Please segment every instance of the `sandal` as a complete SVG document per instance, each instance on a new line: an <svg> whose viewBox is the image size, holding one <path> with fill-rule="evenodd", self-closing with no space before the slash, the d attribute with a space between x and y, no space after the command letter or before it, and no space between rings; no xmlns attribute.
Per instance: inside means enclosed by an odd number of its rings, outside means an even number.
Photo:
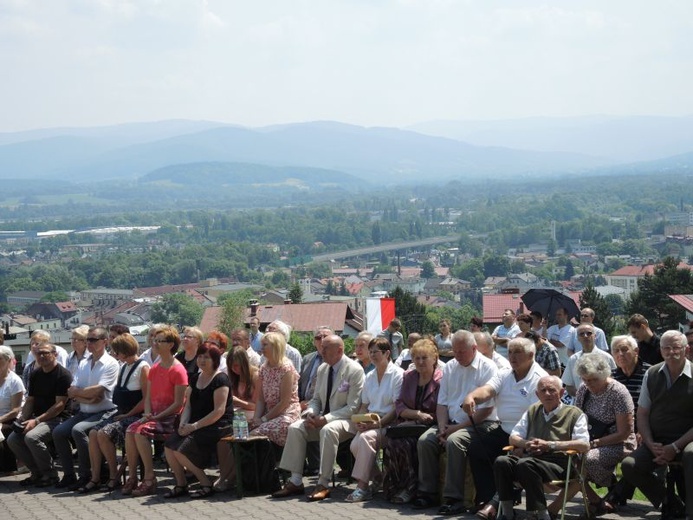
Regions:
<svg viewBox="0 0 693 520"><path fill-rule="evenodd" d="M113 492L113 491L121 486L120 480L118 479L112 478L114 479L109 479L106 484L103 484L100 488L101 491L110 492L108 493Z"/></svg>
<svg viewBox="0 0 693 520"><path fill-rule="evenodd" d="M394 504L407 504L411 502L412 498L411 494L406 490L404 490L392 497L391 502Z"/></svg>
<svg viewBox="0 0 693 520"><path fill-rule="evenodd" d="M84 486L79 487L76 491L80 494L85 494L98 490L100 486L99 482L89 480Z"/></svg>
<svg viewBox="0 0 693 520"><path fill-rule="evenodd" d="M132 495L136 497L140 497L150 495L152 495L156 493L157 482L156 478L143 480L137 488L132 491Z"/></svg>
<svg viewBox="0 0 693 520"><path fill-rule="evenodd" d="M189 493L190 498L194 499L205 498L210 496L215 493L213 486L201 486L200 489Z"/></svg>
<svg viewBox="0 0 693 520"><path fill-rule="evenodd" d="M187 485L181 486L176 485L170 490L165 493L164 496L165 499L170 499L177 498L183 496L188 495L188 489Z"/></svg>
<svg viewBox="0 0 693 520"><path fill-rule="evenodd" d="M132 495L134 489L136 489L138 485L138 481L136 477L129 477L126 482L122 489L121 493L127 496Z"/></svg>

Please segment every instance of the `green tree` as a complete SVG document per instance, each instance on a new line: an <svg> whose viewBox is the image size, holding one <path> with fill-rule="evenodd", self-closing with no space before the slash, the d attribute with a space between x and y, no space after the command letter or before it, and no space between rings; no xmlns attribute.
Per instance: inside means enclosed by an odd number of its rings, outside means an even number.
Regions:
<svg viewBox="0 0 693 520"><path fill-rule="evenodd" d="M693 273L689 268L678 268L680 259L672 257L666 257L661 264L655 266L653 275L645 275L638 283L638 290L632 294L626 305L626 314L640 313L645 316L648 320L652 329L658 331L672 329L678 329L679 324L685 322L685 310L677 303L672 300L669 295L693 293Z"/></svg>
<svg viewBox="0 0 693 520"><path fill-rule="evenodd" d="M47 293L41 298L41 302L52 302L50 303L70 301L69 295L63 291L54 291Z"/></svg>
<svg viewBox="0 0 693 520"><path fill-rule="evenodd" d="M217 328L222 332L228 336L235 329L245 327L245 318L247 305L249 300L253 299L253 293L249 290L242 290L221 295L217 300L217 304L221 307L221 314Z"/></svg>
<svg viewBox="0 0 693 520"><path fill-rule="evenodd" d="M303 292L298 283L296 281L292 286L289 292L288 297L292 303L297 304L301 303L303 298Z"/></svg>
<svg viewBox="0 0 693 520"><path fill-rule="evenodd" d="M424 324L426 310L426 306L418 302L416 298L411 292L404 290L398 286L391 292L391 297L395 299L395 311L396 315L402 322L404 331L408 332L413 331L421 331Z"/></svg>
<svg viewBox="0 0 693 520"><path fill-rule="evenodd" d="M434 264L430 260L426 260L428 261L423 262L421 272L421 278L430 279L436 276Z"/></svg>
<svg viewBox="0 0 693 520"><path fill-rule="evenodd" d="M188 326L199 325L204 311L203 306L191 297L181 293L165 294L161 301L153 305L151 315L152 321L158 322L175 324L179 326Z"/></svg>
<svg viewBox="0 0 693 520"><path fill-rule="evenodd" d="M585 288L580 297L580 308L590 307L595 313L594 324L602 329L608 339L614 334L615 325L611 311L607 302L596 290L593 285L591 280L588 280Z"/></svg>

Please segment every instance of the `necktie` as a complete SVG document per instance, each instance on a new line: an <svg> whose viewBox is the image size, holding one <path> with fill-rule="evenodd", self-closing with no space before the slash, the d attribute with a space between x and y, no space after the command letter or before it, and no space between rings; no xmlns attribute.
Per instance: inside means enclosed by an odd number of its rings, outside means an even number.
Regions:
<svg viewBox="0 0 693 520"><path fill-rule="evenodd" d="M329 367L328 376L327 388L326 399L323 415L327 415L330 411L330 397L332 392L333 384L333 380L334 370L332 366Z"/></svg>

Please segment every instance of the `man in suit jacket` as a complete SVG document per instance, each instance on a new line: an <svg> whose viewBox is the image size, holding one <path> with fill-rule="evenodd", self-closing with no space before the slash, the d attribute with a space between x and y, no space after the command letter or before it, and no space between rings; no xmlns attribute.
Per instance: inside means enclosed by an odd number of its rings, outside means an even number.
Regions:
<svg viewBox="0 0 693 520"><path fill-rule="evenodd" d="M279 467L291 472L291 477L284 488L272 494L273 498L281 498L304 493L303 472L307 442L319 440L320 445L320 469L317 487L307 496L309 501L322 500L329 497L330 492L328 486L335 462L339 443L354 436L355 430L349 419L359 409L361 393L364 382L364 373L362 368L354 361L344 355L344 343L339 336L331 335L322 339L323 363L319 368L313 397L302 414L302 419L292 424L289 428L286 444Z"/></svg>
<svg viewBox="0 0 693 520"><path fill-rule="evenodd" d="M306 409L314 394L317 377L317 370L323 361L322 352L322 339L328 336L334 335L334 331L326 326L320 326L315 331L313 341L314 341L315 351L306 354L303 358L298 390L302 412Z"/></svg>

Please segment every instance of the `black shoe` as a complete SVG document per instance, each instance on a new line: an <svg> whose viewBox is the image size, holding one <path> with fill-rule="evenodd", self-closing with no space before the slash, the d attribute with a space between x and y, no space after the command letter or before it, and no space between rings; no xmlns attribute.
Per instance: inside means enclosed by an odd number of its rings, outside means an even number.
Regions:
<svg viewBox="0 0 693 520"><path fill-rule="evenodd" d="M433 507L439 503L433 497L426 495L421 495L417 497L412 501L412 509L425 509Z"/></svg>
<svg viewBox="0 0 693 520"><path fill-rule="evenodd" d="M32 476L30 476L26 478L19 481L20 486L25 487L33 486L37 484L40 480L39 478Z"/></svg>
<svg viewBox="0 0 693 520"><path fill-rule="evenodd" d="M445 516L457 516L467 512L467 509L464 505L463 501L449 501L438 509L438 514Z"/></svg>
<svg viewBox="0 0 693 520"><path fill-rule="evenodd" d="M73 475L64 475L60 481L54 486L59 489L68 488L68 487L73 485L77 482L77 478Z"/></svg>
<svg viewBox="0 0 693 520"><path fill-rule="evenodd" d="M36 484L37 489L38 488L43 488L55 486L58 482L59 480L57 476L51 476L47 477L44 477L39 480Z"/></svg>
<svg viewBox="0 0 693 520"><path fill-rule="evenodd" d="M80 477L77 481L67 487L68 491L76 491L79 489L87 486L91 479L90 477Z"/></svg>

